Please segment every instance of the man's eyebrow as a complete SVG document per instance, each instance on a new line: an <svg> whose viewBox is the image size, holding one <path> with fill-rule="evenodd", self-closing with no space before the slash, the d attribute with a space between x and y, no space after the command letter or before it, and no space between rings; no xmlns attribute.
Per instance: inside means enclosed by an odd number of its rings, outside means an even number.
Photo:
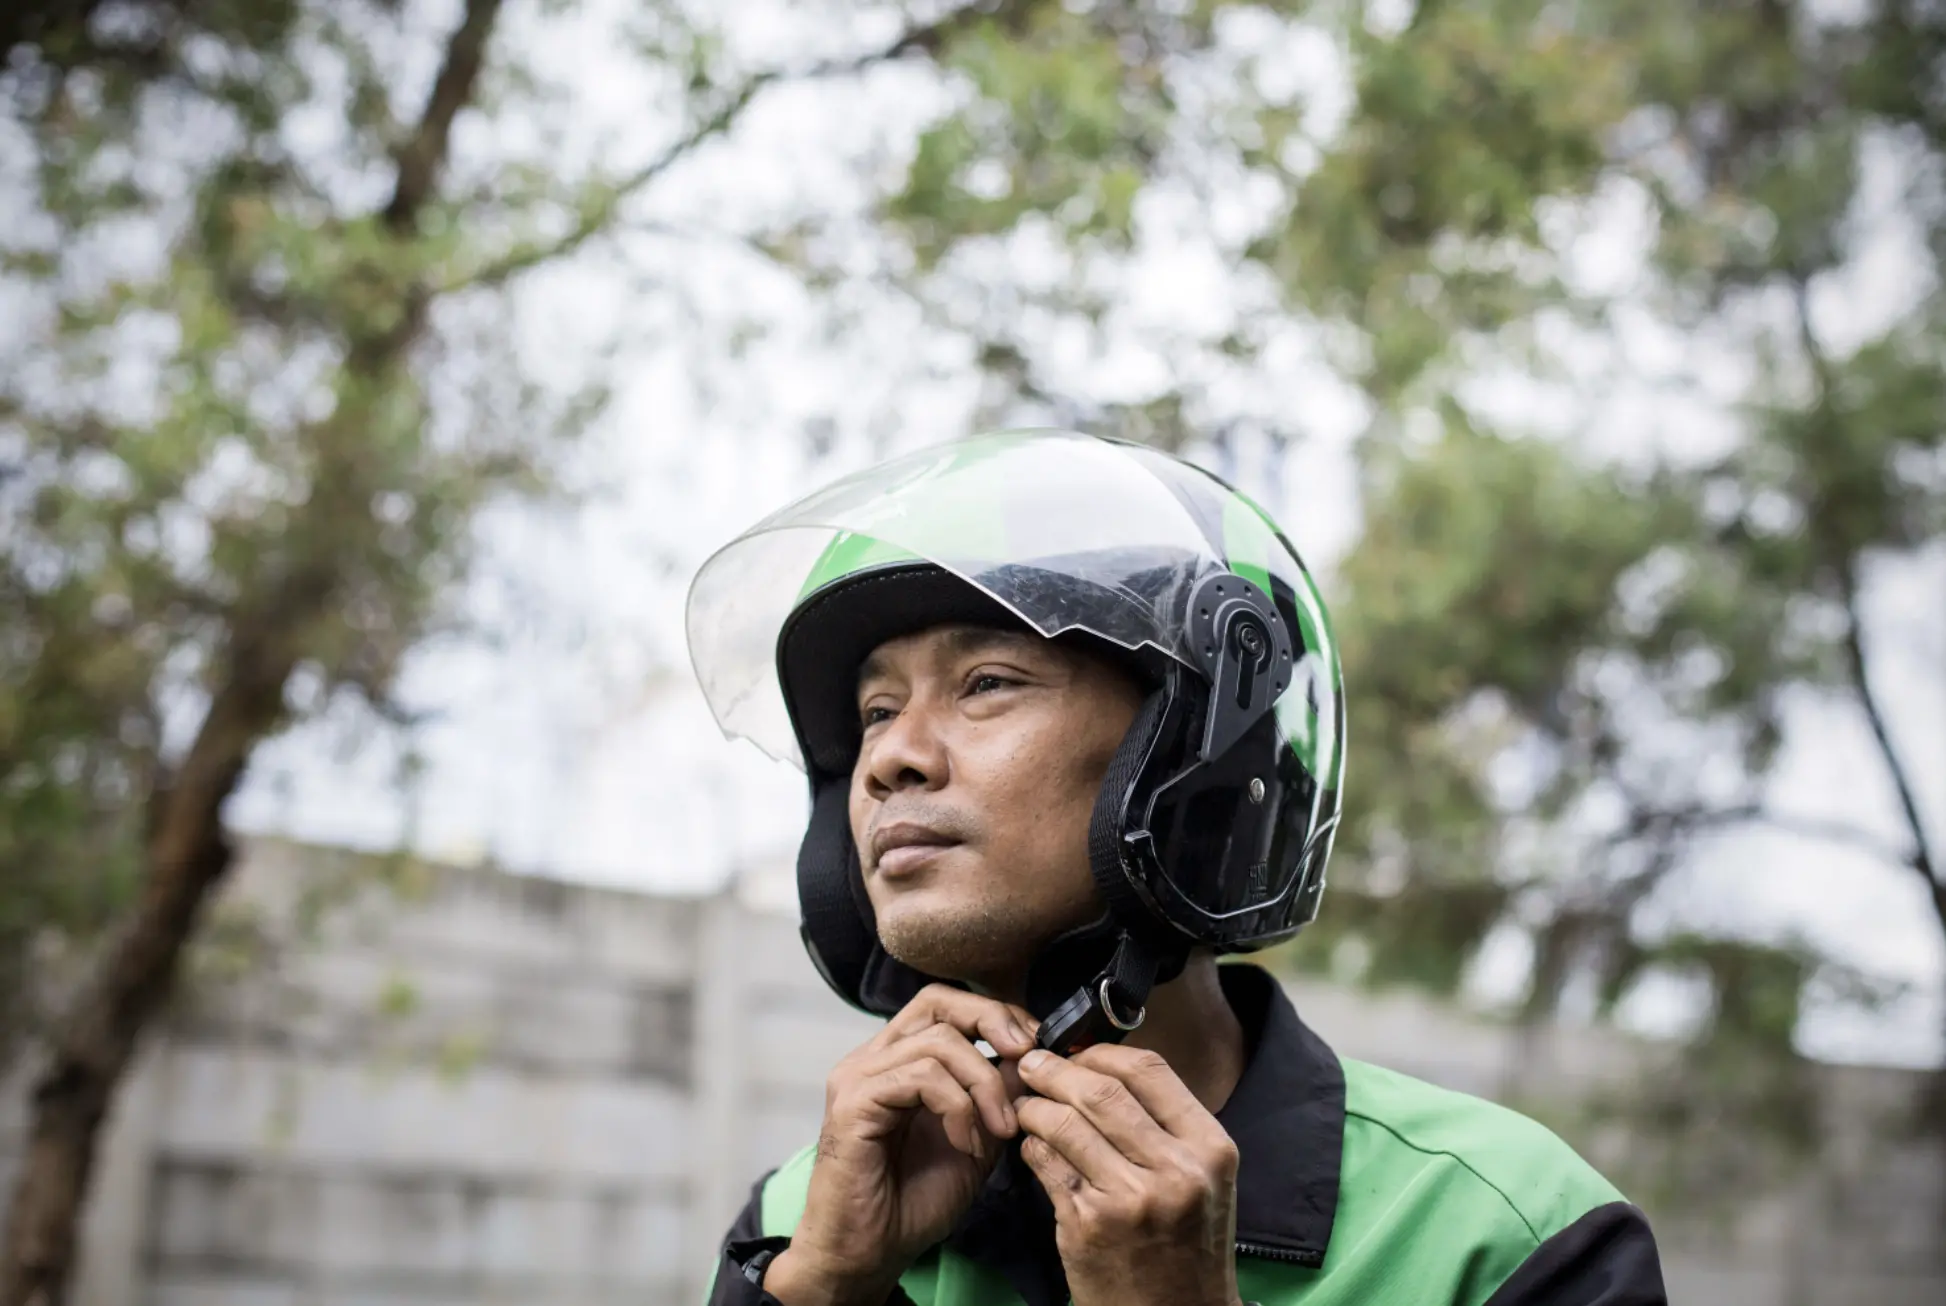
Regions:
<svg viewBox="0 0 1946 1306"><path fill-rule="evenodd" d="M1019 649L1034 644L1035 638L1026 632L986 626L965 625L950 627L942 633L945 650L949 656L960 657L995 648ZM856 684L861 687L875 679L891 676L892 671L878 651L874 650L860 663Z"/></svg>
<svg viewBox="0 0 1946 1306"><path fill-rule="evenodd" d="M875 649L872 653L868 654L860 666L856 678L857 685L861 687L869 681L889 675L889 668Z"/></svg>
<svg viewBox="0 0 1946 1306"><path fill-rule="evenodd" d="M995 648L1016 649L1039 642L1025 632L989 626L967 625L949 628L944 634L945 651L957 657Z"/></svg>

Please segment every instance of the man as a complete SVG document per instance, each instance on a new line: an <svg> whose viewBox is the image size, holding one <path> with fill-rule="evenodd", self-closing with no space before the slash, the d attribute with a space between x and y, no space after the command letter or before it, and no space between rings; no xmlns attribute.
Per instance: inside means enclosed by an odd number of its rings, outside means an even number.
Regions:
<svg viewBox="0 0 1946 1306"><path fill-rule="evenodd" d="M1315 915L1339 808L1344 713L1329 622L1307 571L1264 513L1214 477L1152 450L1061 432L994 435L905 458L840 482L761 523L706 564L690 594L690 649L723 728L806 766L813 807L798 866L807 950L834 991L888 1023L831 1072L820 1139L760 1182L717 1257L713 1304L988 1306L1451 1303L1455 1306L1647 1306L1665 1301L1656 1250L1643 1216L1554 1136L1514 1113L1337 1056L1306 1028L1266 972L1216 959L1289 938Z"/></svg>

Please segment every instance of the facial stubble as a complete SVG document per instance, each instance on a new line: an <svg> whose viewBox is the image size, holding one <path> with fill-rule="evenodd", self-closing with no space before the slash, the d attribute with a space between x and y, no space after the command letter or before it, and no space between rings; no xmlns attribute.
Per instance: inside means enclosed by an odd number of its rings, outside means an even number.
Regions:
<svg viewBox="0 0 1946 1306"><path fill-rule="evenodd" d="M896 960L926 975L976 984L988 989L1009 987L1019 979L1043 929L1027 902L1002 899L975 903L953 903L930 909L918 903L893 904L878 915L877 930L883 949Z"/></svg>

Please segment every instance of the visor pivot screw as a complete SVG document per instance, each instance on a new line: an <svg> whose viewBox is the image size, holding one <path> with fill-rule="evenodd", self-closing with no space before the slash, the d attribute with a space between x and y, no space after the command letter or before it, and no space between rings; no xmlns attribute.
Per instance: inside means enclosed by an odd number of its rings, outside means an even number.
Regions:
<svg viewBox="0 0 1946 1306"><path fill-rule="evenodd" d="M1264 637L1262 631L1254 624L1242 625L1238 635L1238 641L1243 652L1252 657L1260 656L1264 649Z"/></svg>
<svg viewBox="0 0 1946 1306"><path fill-rule="evenodd" d="M1266 788L1264 782L1261 778L1252 778L1248 787L1248 794L1250 801L1254 804L1261 803L1264 799Z"/></svg>

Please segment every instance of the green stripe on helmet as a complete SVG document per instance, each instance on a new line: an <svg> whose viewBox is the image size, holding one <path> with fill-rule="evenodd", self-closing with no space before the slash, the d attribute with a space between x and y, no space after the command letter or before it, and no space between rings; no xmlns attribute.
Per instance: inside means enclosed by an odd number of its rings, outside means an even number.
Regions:
<svg viewBox="0 0 1946 1306"><path fill-rule="evenodd" d="M813 566L797 596L797 603L830 583L857 572L892 563L929 561L945 565L1005 557L1008 532L1003 510L993 505L961 504L959 516L937 516L926 524L927 535L939 543L941 556L929 558L910 549L862 532L839 532ZM880 493L888 495L965 469L1027 442L1035 432L999 432L959 442L937 461L916 467L908 480L889 482Z"/></svg>
<svg viewBox="0 0 1946 1306"><path fill-rule="evenodd" d="M923 561L910 551L871 536L849 532L839 532L814 564L798 594L798 602L827 585L848 575L890 563Z"/></svg>
<svg viewBox="0 0 1946 1306"><path fill-rule="evenodd" d="M1245 493L1233 490L1223 501L1224 550L1230 568L1271 595L1270 558L1278 557L1289 564L1279 569L1292 580L1300 663L1311 659L1330 695L1341 693L1341 672L1328 610L1310 575L1283 540L1271 515ZM1326 788L1337 787L1342 760L1342 741L1335 739L1336 711L1329 701L1314 703L1300 680L1278 700L1275 709L1281 733L1306 769Z"/></svg>

